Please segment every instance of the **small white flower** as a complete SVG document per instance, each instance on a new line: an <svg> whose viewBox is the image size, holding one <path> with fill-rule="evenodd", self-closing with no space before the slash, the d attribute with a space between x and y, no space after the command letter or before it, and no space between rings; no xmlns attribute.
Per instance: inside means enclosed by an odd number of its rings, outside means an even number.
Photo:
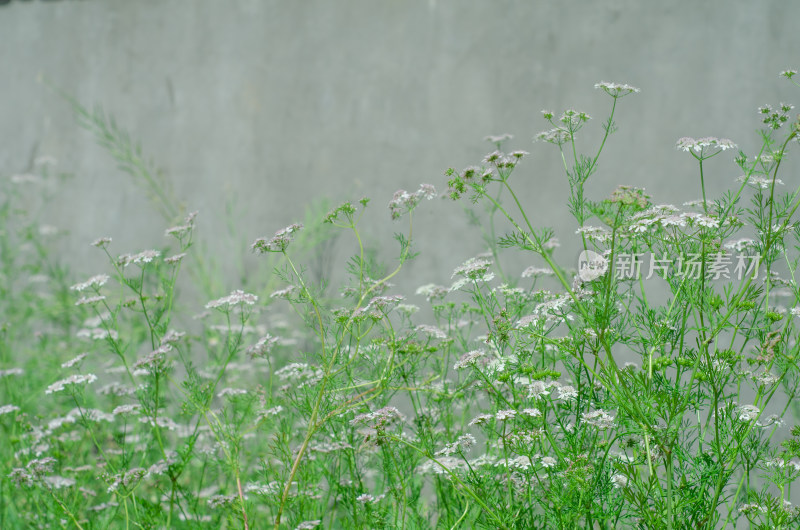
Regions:
<svg viewBox="0 0 800 530"><path fill-rule="evenodd" d="M551 468L555 466L557 462L557 460L552 457L546 456L541 458L541 465L546 468Z"/></svg>
<svg viewBox="0 0 800 530"><path fill-rule="evenodd" d="M615 474L610 478L614 488L622 488L626 487L628 483L628 479L626 476L619 474Z"/></svg>
<svg viewBox="0 0 800 530"><path fill-rule="evenodd" d="M745 422L749 422L754 420L758 417L760 413L760 409L753 405L741 405L737 410L738 417L739 421Z"/></svg>
<svg viewBox="0 0 800 530"><path fill-rule="evenodd" d="M88 280L84 282L76 284L70 287L70 289L76 291L80 292L90 288L91 287L98 288L104 285L109 280L109 276L105 274L101 274L92 277Z"/></svg>
<svg viewBox="0 0 800 530"><path fill-rule="evenodd" d="M499 411L495 414L495 418L499 421L504 421L507 419L513 419L516 415L516 411L512 409L503 410Z"/></svg>
<svg viewBox="0 0 800 530"><path fill-rule="evenodd" d="M627 84L613 83L601 81L601 82L594 85L597 88L604 90L606 93L615 98L620 98L630 94L639 93L640 89Z"/></svg>
<svg viewBox="0 0 800 530"><path fill-rule="evenodd" d="M0 406L0 416L14 412L19 410L21 409L17 406L13 405L2 405L4 406Z"/></svg>
<svg viewBox="0 0 800 530"><path fill-rule="evenodd" d="M63 368L70 368L79 363L88 356L87 355L86 353L82 353L72 359L61 364L62 369Z"/></svg>
<svg viewBox="0 0 800 530"><path fill-rule="evenodd" d="M571 400L577 398L577 391L574 387L567 385L558 388L558 394L557 399Z"/></svg>
<svg viewBox="0 0 800 530"><path fill-rule="evenodd" d="M67 385L91 384L98 379L95 374L77 374L58 381L52 384L45 390L45 394L50 394L64 390Z"/></svg>
<svg viewBox="0 0 800 530"><path fill-rule="evenodd" d="M227 309L234 306L246 304L249 305L254 305L258 298L256 295L247 293L241 290L235 290L228 296L215 300L211 301L206 304L206 309L220 308Z"/></svg>

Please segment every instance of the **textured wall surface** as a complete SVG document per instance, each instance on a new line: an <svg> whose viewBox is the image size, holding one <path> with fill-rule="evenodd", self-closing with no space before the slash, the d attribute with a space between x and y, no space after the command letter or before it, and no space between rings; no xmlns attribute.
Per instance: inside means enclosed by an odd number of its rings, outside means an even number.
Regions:
<svg viewBox="0 0 800 530"><path fill-rule="evenodd" d="M385 205L395 190L429 182L443 189L445 169L477 163L490 148L483 136L508 132L515 136L509 147L532 152L515 174L522 197L539 225L552 225L565 242L575 227L565 210L567 186L555 148L530 142L536 132L548 128L539 110L575 107L592 115L583 146L595 149L611 99L592 87L600 80L630 83L643 91L620 102L617 118L621 130L611 139L589 192L605 196L618 184L644 185L659 202L681 203L699 196L696 169L689 156L674 149L677 137L711 135L731 138L751 153L757 142L757 105L800 100L798 90L776 75L783 69L800 66L800 2L583 0L579 1L393 0L380 1L174 0L15 0L0 6L0 64L3 71L0 176L28 171L35 156L57 157L59 170L76 173L46 220L71 232L60 242L78 269L87 273L96 271L88 242L99 236L113 236L117 253L161 245L165 225L140 189L116 169L115 162L75 120L68 104L39 80L43 78L88 106L103 105L156 161L190 210L199 209L200 236L221 253L224 239L239 237L246 243L302 218L304 206L316 197L338 200L371 196L374 206L368 236L377 242L402 227L391 223ZM483 249L474 228L467 227L459 205L443 201L424 205L417 217L423 255L410 271L414 282L446 281L453 267ZM739 175L728 152L709 165L709 188L713 197ZM234 203L237 236L225 231L225 197ZM562 247L561 259L571 260L578 252Z"/></svg>

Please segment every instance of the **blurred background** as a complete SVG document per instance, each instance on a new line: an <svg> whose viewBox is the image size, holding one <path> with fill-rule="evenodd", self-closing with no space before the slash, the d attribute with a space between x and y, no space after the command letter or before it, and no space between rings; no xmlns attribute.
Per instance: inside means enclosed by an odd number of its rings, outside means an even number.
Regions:
<svg viewBox="0 0 800 530"><path fill-rule="evenodd" d="M512 176L534 224L554 227L563 244L556 254L563 265L577 266L576 226L566 209L568 186L556 147L531 141L537 132L550 128L540 111L576 108L593 116L578 144L587 154L596 152L612 100L593 85L601 80L636 85L642 92L619 101L615 118L620 130L610 138L588 190L593 199L606 198L619 183L645 187L657 203L681 204L701 196L695 160L674 148L679 136L729 137L751 156L759 145L757 106L800 101L800 92L777 73L800 66L800 3L775 0L746 1L528 0L341 0L337 1L215 0L6 0L0 3L0 63L3 73L0 168L2 178L37 172L57 160L50 172L72 173L43 220L59 230L52 242L80 276L105 271L108 264L89 243L102 235L114 238L111 253L135 252L165 245L164 229L180 221L184 212L199 210L197 235L221 263L241 261L241 275L261 266L247 250L253 240L306 217L309 206L323 199L336 203L365 196L373 199L364 226L365 238L389 260L398 253L391 233L406 230L406 221L392 222L386 205L396 189L416 190L421 182L446 190L445 169L477 164L494 147L483 137L507 133L515 136L505 147L531 152ZM414 216L419 256L397 281L401 284L448 283L453 268L485 249L478 227L470 226L460 204L443 199L422 204ZM101 109L142 148L142 157L163 171L164 182L185 209L166 216L79 120L68 98L90 110ZM708 163L706 182L711 197L718 197L740 175L730 150ZM343 263L354 247L349 237L324 251L332 262ZM790 159L782 174L787 186L797 185L797 165ZM520 272L526 265L542 265L528 256L511 256ZM233 274L225 289L239 288L241 279Z"/></svg>

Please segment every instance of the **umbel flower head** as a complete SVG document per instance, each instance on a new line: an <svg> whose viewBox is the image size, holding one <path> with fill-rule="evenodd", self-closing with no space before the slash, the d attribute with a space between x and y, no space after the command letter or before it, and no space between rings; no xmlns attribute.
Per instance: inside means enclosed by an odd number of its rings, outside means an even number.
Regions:
<svg viewBox="0 0 800 530"><path fill-rule="evenodd" d="M436 191L433 185L427 184L421 184L419 189L415 193L410 193L405 190L398 190L393 196L388 206L393 220L399 219L404 213L412 211L423 198L430 200L436 197Z"/></svg>
<svg viewBox="0 0 800 530"><path fill-rule="evenodd" d="M707 137L696 139L689 137L683 137L678 140L676 144L676 149L692 153L694 157L706 158L719 152L729 149L733 149L737 147L731 140L723 138Z"/></svg>
<svg viewBox="0 0 800 530"><path fill-rule="evenodd" d="M639 93L640 89L627 84L613 83L601 81L600 83L595 84L595 88L601 89L614 98L620 98L635 93Z"/></svg>
<svg viewBox="0 0 800 530"><path fill-rule="evenodd" d="M276 232L272 238L260 238L255 241L251 247L253 251L263 254L269 252L284 252L294 238L293 234L301 230L304 226L298 223L294 223Z"/></svg>
<svg viewBox="0 0 800 530"><path fill-rule="evenodd" d="M256 295L245 292L241 290L235 290L228 296L215 300L211 301L206 304L206 309L219 309L226 310L239 305L254 305L258 298Z"/></svg>

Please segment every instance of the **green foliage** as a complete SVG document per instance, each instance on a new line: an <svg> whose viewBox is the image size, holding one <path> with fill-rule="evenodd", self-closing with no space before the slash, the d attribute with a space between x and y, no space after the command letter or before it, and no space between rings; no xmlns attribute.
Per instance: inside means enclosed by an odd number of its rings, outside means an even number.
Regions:
<svg viewBox="0 0 800 530"><path fill-rule="evenodd" d="M794 274L800 264L800 235L792 220L800 202L800 191L777 193L779 166L800 132L795 124L784 134L786 110L762 112L761 151L752 157L740 150L735 162L745 174L740 186L714 201L705 197L704 163L733 146L729 140L681 138L676 145L696 160L703 200L685 209L655 203L639 189L623 186L605 198L589 199L583 191L612 132L618 100L639 90L627 85L599 83L613 103L600 145L590 154L579 153L578 134L591 120L584 111L544 112L551 129L536 136L558 149L571 190L566 202L576 221L585 262L576 273L557 262L555 230L533 226L511 182L529 153L500 151L511 137L489 137L496 150L465 171L448 170L449 198L468 197L467 215L490 252L467 260L452 273L452 286L422 285L416 292L431 305L427 312L392 291L391 281L414 256L413 217L422 200L436 195L431 185L393 194L389 216L407 223L394 264L381 263L377 250L364 246L360 226L367 198L330 208L324 201L312 205L304 220L252 243L273 278L221 297L220 264L207 264L194 240L194 213L166 232L174 237L164 248L114 256L108 239L95 243L108 271L78 283L54 257L46 232L38 229L36 202L38 179L4 181L0 196L0 424L6 443L0 447L0 527L153 528L719 528L747 524L754 528L797 528L800 512L791 503L791 487L800 477L800 430L797 426L800 340L794 324L800 293ZM90 112L73 102L76 112L127 172L143 181L169 216L179 211L157 172L128 134L101 110ZM333 231L351 233L359 248L347 262L348 280L337 299L328 299L329 267L319 253L329 254ZM204 307L187 301L175 287L184 274L211 299ZM721 269L730 250L748 254L758 266L728 275ZM628 274L644 255L680 258L657 270ZM540 262L519 275L509 273L508 248ZM498 237L496 219L514 227ZM652 283L666 296L653 297Z"/></svg>

